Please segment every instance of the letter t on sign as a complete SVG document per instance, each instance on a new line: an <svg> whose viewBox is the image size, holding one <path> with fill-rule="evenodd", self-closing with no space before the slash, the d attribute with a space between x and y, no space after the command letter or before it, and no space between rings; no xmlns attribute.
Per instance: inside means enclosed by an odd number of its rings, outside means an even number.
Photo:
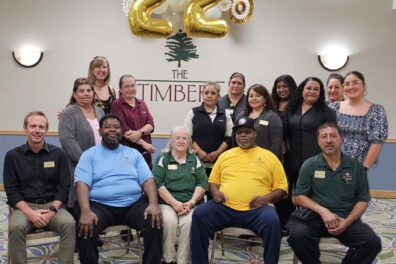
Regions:
<svg viewBox="0 0 396 264"><path fill-rule="evenodd" d="M188 72L187 70L172 70L173 74L173 79L182 79L186 80L188 77L187 78Z"/></svg>

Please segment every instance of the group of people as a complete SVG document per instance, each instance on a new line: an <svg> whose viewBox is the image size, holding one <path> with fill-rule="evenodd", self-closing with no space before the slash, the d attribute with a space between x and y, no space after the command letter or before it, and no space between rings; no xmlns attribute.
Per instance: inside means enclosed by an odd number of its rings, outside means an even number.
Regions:
<svg viewBox="0 0 396 264"><path fill-rule="evenodd" d="M144 241L143 263L208 263L208 243L214 233L226 227L242 227L250 229L264 239L264 263L278 263L281 237L289 232L289 243L302 263L319 263L318 243L321 236L334 236L350 248L344 263L369 263L381 249L380 240L371 229L360 221L370 199L366 171L375 164L383 142L386 138L388 126L384 108L365 99L367 91L364 76L356 70L345 75L332 74L327 81L327 103L325 86L319 78L309 76L298 85L290 75L279 76L275 81L271 93L261 84L250 85L245 95L246 80L242 73L233 73L228 83L228 93L221 97L219 84L209 81L202 90L203 103L187 112L183 125L172 128L168 144L153 163L151 155L155 150L150 135L154 130L154 120L143 100L136 98L136 81L132 75L127 74L120 77L118 99L114 88L110 86L110 66L106 57L95 57L90 64L87 78L78 78L74 83L72 94L67 107L58 113L59 125L58 129L62 150L45 142L45 136L48 130L48 121L44 113L37 111L29 113L24 120L27 143L8 152L4 164L4 184L10 206L14 209L10 219L10 253L13 263L26 263L25 235L38 227L57 231L61 237L59 263L72 263L75 242L78 248L80 263L98 263L99 234L109 225L124 224L140 231Z"/></svg>

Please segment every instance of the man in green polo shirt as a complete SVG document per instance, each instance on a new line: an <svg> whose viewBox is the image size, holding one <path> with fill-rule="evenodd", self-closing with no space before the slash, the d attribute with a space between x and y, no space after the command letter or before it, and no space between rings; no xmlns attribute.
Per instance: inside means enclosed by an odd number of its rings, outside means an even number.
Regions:
<svg viewBox="0 0 396 264"><path fill-rule="evenodd" d="M367 207L370 199L367 176L362 164L356 160L349 157L341 152L341 147L343 140L340 128L335 123L324 123L318 128L317 139L322 153L305 161L300 170L299 177L293 195L293 203L300 208L293 213L287 225L289 232L288 242L302 263L313 264L320 263L320 253L318 245L321 237L335 237L349 249L342 263L354 263L358 264L371 263L381 250L381 240L368 225L363 223L360 219Z"/></svg>

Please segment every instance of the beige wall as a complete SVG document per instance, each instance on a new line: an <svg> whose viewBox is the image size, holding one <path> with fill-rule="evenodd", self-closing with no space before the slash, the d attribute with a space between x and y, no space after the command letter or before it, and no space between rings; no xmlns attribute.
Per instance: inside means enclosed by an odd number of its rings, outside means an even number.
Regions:
<svg viewBox="0 0 396 264"><path fill-rule="evenodd" d="M228 20L230 27L229 33L222 39L194 38L200 58L183 64L181 69L188 70L188 80L204 80L227 81L231 72L240 71L246 74L248 84L261 83L270 89L273 81L279 74L290 73L299 82L306 76L315 75L325 80L329 73L322 69L317 60L317 54L326 45L336 43L343 44L350 53L349 65L341 71L359 70L366 75L369 100L383 105L386 109L390 123L390 138L396 138L396 125L391 118L396 112L395 97L396 75L396 10L392 10L392 0L254 0L255 8L253 18L245 25L236 25ZM125 73L131 73L139 79L171 80L176 65L165 60L165 39L147 39L136 37L130 33L127 17L122 13L122 0L0 0L0 92L0 103L2 114L0 130L20 130L24 113L36 109L43 109L49 117L52 130L57 130L56 111L65 105L70 95L74 79L87 73L89 60L96 55L103 55L109 58L112 71L112 85L116 87L119 76ZM191 102L154 102L145 99L156 121L156 133L167 133L173 126L181 123L188 109L198 104ZM45 55L40 65L32 69L21 68L12 59L11 52L26 43L32 43L44 49ZM226 87L223 83L223 94Z"/></svg>

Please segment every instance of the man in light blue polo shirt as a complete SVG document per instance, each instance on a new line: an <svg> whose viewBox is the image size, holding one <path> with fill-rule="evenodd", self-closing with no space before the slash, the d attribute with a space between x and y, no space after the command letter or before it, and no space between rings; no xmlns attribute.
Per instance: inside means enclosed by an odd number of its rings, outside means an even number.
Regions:
<svg viewBox="0 0 396 264"><path fill-rule="evenodd" d="M119 144L122 136L121 129L121 120L115 115L106 115L101 119L99 132L102 137L102 144L92 147L83 153L77 165L75 172L75 183L77 202L75 214L79 219L77 243L81 264L87 264L98 263L99 256L97 246L100 233L108 226L122 224L127 225L140 231L144 241L144 248L143 263L161 263L162 235L161 223L162 219L157 200L158 195L154 179L149 168L142 155L136 150Z"/></svg>

